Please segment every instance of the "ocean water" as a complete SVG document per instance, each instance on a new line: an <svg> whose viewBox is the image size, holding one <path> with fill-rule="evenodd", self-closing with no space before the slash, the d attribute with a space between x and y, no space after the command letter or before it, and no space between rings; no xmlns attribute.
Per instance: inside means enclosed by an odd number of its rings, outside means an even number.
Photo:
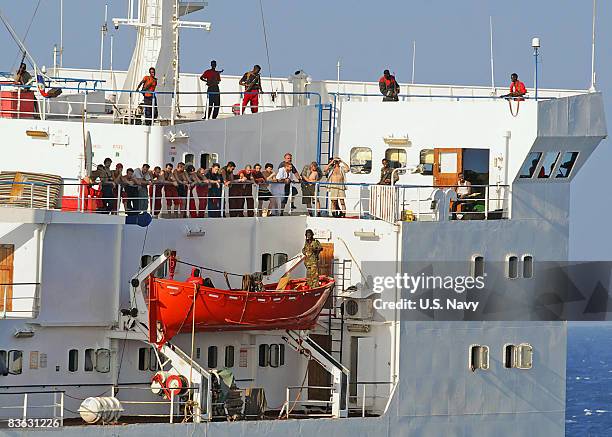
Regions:
<svg viewBox="0 0 612 437"><path fill-rule="evenodd" d="M566 437L612 437L612 324L603 325L583 324L574 323L568 326L568 344L566 398Z"/></svg>

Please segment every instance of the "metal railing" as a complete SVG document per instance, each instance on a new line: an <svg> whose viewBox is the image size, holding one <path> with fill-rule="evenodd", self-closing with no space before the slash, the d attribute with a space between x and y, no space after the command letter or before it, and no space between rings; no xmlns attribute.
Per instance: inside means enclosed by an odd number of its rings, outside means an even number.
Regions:
<svg viewBox="0 0 612 437"><path fill-rule="evenodd" d="M64 391L29 391L27 392L16 392L3 394L3 397L14 396L23 396L22 400L19 404L15 405L0 406L0 410L8 410L17 413L9 413L12 418L6 419L0 419L3 422L18 421L13 425L8 427L21 428L35 427L40 428L62 427L64 422ZM41 411L51 409L51 421L48 425L42 421L41 417L48 418L48 415L33 415L32 410ZM32 398L38 397L38 395L49 395L53 397L50 403L37 404L33 403ZM32 425L28 425L28 421L32 421Z"/></svg>
<svg viewBox="0 0 612 437"><path fill-rule="evenodd" d="M367 400L370 399L375 403L377 399L384 399L387 405L393 393L394 382L390 381L362 382L358 381L356 382L349 382L349 387L355 387L356 394L353 395L349 394L349 403L353 403L359 406L360 404L361 417L366 417L367 407L368 409ZM377 394L378 386L389 386L388 394L383 395ZM368 387L375 387L372 389L368 390ZM361 387L361 393L359 393L359 387ZM374 404L369 407L375 406Z"/></svg>
<svg viewBox="0 0 612 437"><path fill-rule="evenodd" d="M222 116L245 114L249 108L251 112L265 112L293 107L293 99L299 98L307 105L322 106L322 98L318 92L305 92L301 93L289 92L249 93L244 91L230 92L187 91L178 93L158 91L147 93L151 95L151 103L145 102L143 91L102 88L96 87L99 81L95 81L93 87L81 86L86 80L75 80L78 86L61 86L55 87L63 91L59 97L45 97L35 85L20 85L0 83L0 91L11 91L15 94L0 93L0 117L13 118L23 118L79 120L132 124L171 123L199 120L207 117L209 107L216 107ZM212 96L235 98L239 101L229 105L213 105L210 101ZM291 102L281 104L279 96L289 97ZM253 97L256 93L258 102L249 101L246 97Z"/></svg>
<svg viewBox="0 0 612 437"><path fill-rule="evenodd" d="M17 318L37 318L40 308L40 283L0 283L0 319ZM33 287L33 292L31 296L13 296L15 287Z"/></svg>
<svg viewBox="0 0 612 437"><path fill-rule="evenodd" d="M476 220L510 218L511 189L506 185L470 185L470 195L457 196L455 192L466 187L452 186L430 186L397 184L393 186L361 183L309 182L293 182L289 184L270 181L262 184L246 182L232 182L217 188L207 182L183 184L181 196L176 185L151 183L143 184L91 183L54 183L0 181L0 185L21 185L26 187L17 194L0 195L0 205L90 213L122 215L137 215L145 211L158 218L257 217L284 215L303 215L335 217L355 217L365 219L378 219L393 223L400 221L413 221ZM56 199L51 193L53 187L60 193L61 199Z"/></svg>
<svg viewBox="0 0 612 437"><path fill-rule="evenodd" d="M286 387L286 396L285 401L279 413L279 418L284 416L288 420L296 405L315 405L320 406L322 405L331 409L333 402L331 399L331 392L334 387L324 386L311 386L308 385L304 386L290 386ZM330 392L330 400L315 400L301 399L303 391L308 389L321 390L326 390ZM292 402L291 398L291 392L297 391L296 397ZM331 417L331 414L326 414L325 416Z"/></svg>

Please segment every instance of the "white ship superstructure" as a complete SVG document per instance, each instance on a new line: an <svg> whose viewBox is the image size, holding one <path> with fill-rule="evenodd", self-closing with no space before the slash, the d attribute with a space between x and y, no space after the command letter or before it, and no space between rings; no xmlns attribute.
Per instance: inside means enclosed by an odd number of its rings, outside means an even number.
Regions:
<svg viewBox="0 0 612 437"><path fill-rule="evenodd" d="M399 103L382 102L374 84L333 81L264 80L264 89L276 92L274 101L265 93L259 114L233 115L232 106L239 101L238 77L223 76L221 118L202 121L208 98L196 76L178 73L178 27L167 26L164 16L179 17L190 10L179 2L140 0L138 14L120 22L138 26L138 46L128 72L58 69L54 86L64 86L64 94L52 100L38 95L38 113L18 110L0 112L0 136L12 151L1 163L0 264L0 420L50 418L65 424L61 435L106 435L106 425L84 425L77 412L86 397L113 397L121 401L124 426L114 424L112 431L127 435L195 433L235 436L303 434L343 435L565 435L566 322L555 321L463 321L408 320L400 309L374 307L374 299L396 303L403 295L398 285L375 293L372 278L407 272L426 262L440 275L452 266L473 277L495 264L508 266L504 282L528 291L541 263L581 260L573 228L576 178L607 133L601 94L574 90L538 90L539 100L506 101L492 88L413 85L404 87ZM160 369L159 352L150 344L140 288L130 281L174 250L179 260L215 270L206 274L219 289L225 284L224 272L264 272L279 276L302 250L304 230L311 228L324 248L320 268L335 278L336 287L315 328L307 332L253 330L181 333L164 349L170 371L191 380L190 387L202 395L184 424L185 398L153 394L150 380ZM326 183L317 184L321 216L308 216L296 196L297 209L282 217L158 218L145 227L126 223L124 207L117 201L118 215L101 214L87 209L81 180L106 157L129 166L187 163L208 168L213 163L278 163L288 151L298 167L338 156L349 165L346 218L332 218ZM212 380L222 369L230 369L243 401L262 388L267 402L267 415L229 423L224 407L214 406ZM151 64L162 70L167 80L159 92L160 117L150 126L143 125L137 112L140 96L132 88ZM478 208L453 214L447 207L456 197L452 188L461 171L471 178ZM381 159L391 159L400 179L391 186L378 185ZM60 185L32 181L34 173L61 176ZM176 278L189 277L191 267L178 263ZM229 276L229 285L239 289L241 279ZM159 276L168 275L167 265L160 263ZM300 265L291 274L305 276Z"/></svg>

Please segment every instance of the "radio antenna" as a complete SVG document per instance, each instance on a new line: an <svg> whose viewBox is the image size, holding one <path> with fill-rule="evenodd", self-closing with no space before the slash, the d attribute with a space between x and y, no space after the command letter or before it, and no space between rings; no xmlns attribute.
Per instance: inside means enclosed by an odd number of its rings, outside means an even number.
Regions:
<svg viewBox="0 0 612 437"><path fill-rule="evenodd" d="M494 95L495 91L494 70L494 65L493 44L493 31L492 16L490 16L490 58L491 78L491 82L492 92Z"/></svg>
<svg viewBox="0 0 612 437"><path fill-rule="evenodd" d="M592 54L591 65L591 85L588 92L596 92L595 83L596 83L595 60L595 52L596 32L595 34L596 26L596 0L593 0L592 25L592 51L591 56Z"/></svg>

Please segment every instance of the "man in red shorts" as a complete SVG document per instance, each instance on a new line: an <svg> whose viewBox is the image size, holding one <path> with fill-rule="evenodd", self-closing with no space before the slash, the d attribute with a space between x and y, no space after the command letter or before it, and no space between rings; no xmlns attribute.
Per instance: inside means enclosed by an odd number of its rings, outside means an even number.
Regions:
<svg viewBox="0 0 612 437"><path fill-rule="evenodd" d="M244 97L242 103L242 114L244 114L247 105L250 103L252 113L258 113L258 98L260 93L262 93L260 72L262 68L258 65L255 65L252 70L245 73L242 77L239 83L240 85L245 87Z"/></svg>

